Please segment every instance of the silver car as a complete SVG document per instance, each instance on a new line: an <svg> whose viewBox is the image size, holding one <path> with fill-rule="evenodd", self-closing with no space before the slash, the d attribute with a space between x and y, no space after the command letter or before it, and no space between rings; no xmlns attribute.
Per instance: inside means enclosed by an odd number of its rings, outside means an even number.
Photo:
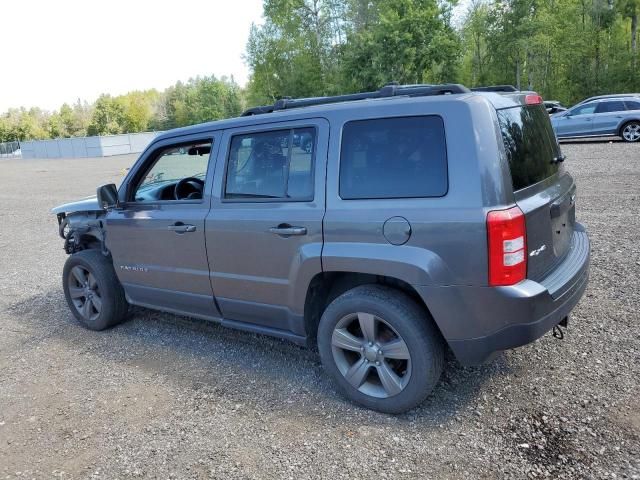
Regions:
<svg viewBox="0 0 640 480"><path fill-rule="evenodd" d="M599 99L579 104L565 111L551 116L551 123L558 138L598 137L603 136L619 136L628 142L637 142L640 138L640 97L628 96L629 97L609 98Z"/></svg>

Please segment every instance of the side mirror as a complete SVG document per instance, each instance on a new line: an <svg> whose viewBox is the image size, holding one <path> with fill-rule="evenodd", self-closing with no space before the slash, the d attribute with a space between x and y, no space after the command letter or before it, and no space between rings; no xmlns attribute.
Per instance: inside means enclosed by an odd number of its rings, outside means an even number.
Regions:
<svg viewBox="0 0 640 480"><path fill-rule="evenodd" d="M116 208L119 206L118 197L118 192L115 184L106 184L101 186L97 190L97 200L100 207L106 210L110 208Z"/></svg>

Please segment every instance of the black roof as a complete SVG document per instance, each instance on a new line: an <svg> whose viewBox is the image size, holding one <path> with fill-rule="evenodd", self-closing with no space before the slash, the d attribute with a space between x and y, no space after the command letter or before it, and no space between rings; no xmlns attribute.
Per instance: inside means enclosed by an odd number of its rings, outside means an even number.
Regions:
<svg viewBox="0 0 640 480"><path fill-rule="evenodd" d="M392 83L374 92L357 93L332 97L323 97L296 99L287 98L279 100L273 105L255 107L247 110L239 117L218 120L169 130L157 136L154 142L182 135L201 133L210 130L268 123L272 120L270 115L260 115L270 113L285 119L290 119L297 114L296 110L307 106L313 113L326 112L327 108L334 105L336 109L349 108L351 102L357 103L368 99L389 101L394 103L415 100L426 100L430 98L434 100L436 96L445 97L450 95L460 98L468 96L473 96L474 92L462 85L458 84L428 85L400 85ZM486 98L496 109L509 108L518 105L524 104L524 98L527 92L490 92L475 92Z"/></svg>

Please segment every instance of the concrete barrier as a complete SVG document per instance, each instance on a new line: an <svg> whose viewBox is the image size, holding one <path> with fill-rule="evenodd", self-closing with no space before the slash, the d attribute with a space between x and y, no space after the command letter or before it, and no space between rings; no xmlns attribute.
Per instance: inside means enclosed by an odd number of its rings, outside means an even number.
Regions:
<svg viewBox="0 0 640 480"><path fill-rule="evenodd" d="M22 159L38 158L77 158L109 156L142 152L153 139L162 132L144 132L138 133L103 136L68 138L63 138L50 140L26 141L20 143Z"/></svg>

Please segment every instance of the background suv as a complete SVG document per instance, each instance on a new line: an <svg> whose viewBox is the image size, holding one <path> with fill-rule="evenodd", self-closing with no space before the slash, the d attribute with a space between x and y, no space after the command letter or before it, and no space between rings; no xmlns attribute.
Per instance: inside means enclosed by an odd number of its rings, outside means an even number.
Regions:
<svg viewBox="0 0 640 480"><path fill-rule="evenodd" d="M640 97L629 96L625 97L612 97L598 99L579 104L563 112L551 116L551 123L558 138L566 138L612 136L619 136L628 142L637 142L640 138Z"/></svg>
<svg viewBox="0 0 640 480"><path fill-rule="evenodd" d="M105 184L94 198L54 208L69 257L63 270L63 288L71 311L85 327L99 331L123 321L131 304L207 319L229 327L272 335L318 348L325 369L347 397L379 412L402 412L419 404L431 392L443 369L445 348L450 348L461 363L472 366L486 361L501 351L531 342L566 319L588 285L589 240L583 227L575 221L576 185L564 168L562 155L540 96L529 93L473 93L461 85L411 86L388 85L379 91L336 97L279 101L273 105L251 109L242 117L174 130L158 136L129 171L120 187Z"/></svg>

